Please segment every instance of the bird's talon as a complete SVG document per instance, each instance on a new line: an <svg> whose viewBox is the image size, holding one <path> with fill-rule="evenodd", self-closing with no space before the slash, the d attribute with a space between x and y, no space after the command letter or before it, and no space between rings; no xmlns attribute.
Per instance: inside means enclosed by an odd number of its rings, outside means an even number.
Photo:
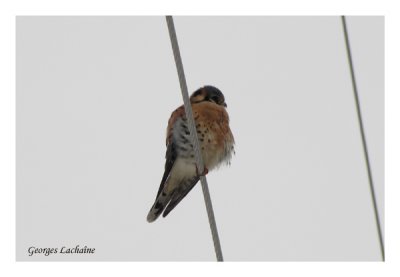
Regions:
<svg viewBox="0 0 400 277"><path fill-rule="evenodd" d="M197 176L206 176L208 173L209 172L207 168L205 166L203 172L200 174L199 175L197 164L195 165L196 169L196 172Z"/></svg>

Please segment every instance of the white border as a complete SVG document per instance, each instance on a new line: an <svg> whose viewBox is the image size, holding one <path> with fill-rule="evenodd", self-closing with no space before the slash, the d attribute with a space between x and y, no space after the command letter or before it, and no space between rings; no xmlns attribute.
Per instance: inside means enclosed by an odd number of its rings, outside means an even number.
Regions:
<svg viewBox="0 0 400 277"><path fill-rule="evenodd" d="M0 139L0 188L1 235L0 252L1 262L0 271L2 276L131 276L135 273L163 276L203 276L211 273L216 275L251 276L255 275L274 276L400 276L399 263L400 252L399 203L399 162L395 160L399 155L399 96L400 91L398 83L400 71L398 67L399 61L399 15L391 1L363 1L337 0L330 3L326 1L310 1L282 0L274 2L246 0L241 2L232 0L218 1L214 0L192 1L144 1L140 3L131 0L121 1L84 0L53 1L47 0L27 1L1 1L0 8L1 53L0 60L0 124L1 128ZM386 15L386 21L386 100L386 160L386 251L387 263L381 263L335 263L331 262L325 263L284 263L278 262L258 263L167 263L137 262L133 263L95 262L37 262L33 263L15 262L15 49L15 15L163 15L165 14L186 15L201 15L205 14L220 15L338 15L342 14L359 15Z"/></svg>

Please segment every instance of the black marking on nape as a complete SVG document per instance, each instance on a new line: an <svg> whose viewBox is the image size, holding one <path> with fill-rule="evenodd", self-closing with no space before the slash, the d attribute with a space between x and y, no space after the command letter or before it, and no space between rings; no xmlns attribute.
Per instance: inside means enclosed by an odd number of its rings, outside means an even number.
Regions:
<svg viewBox="0 0 400 277"><path fill-rule="evenodd" d="M219 89L215 87L210 85L207 85L202 88L207 92L208 95L215 95L219 97L222 97L224 100L224 96L223 93Z"/></svg>
<svg viewBox="0 0 400 277"><path fill-rule="evenodd" d="M200 88L196 90L192 95L192 97L195 97L201 94L202 92L202 88Z"/></svg>

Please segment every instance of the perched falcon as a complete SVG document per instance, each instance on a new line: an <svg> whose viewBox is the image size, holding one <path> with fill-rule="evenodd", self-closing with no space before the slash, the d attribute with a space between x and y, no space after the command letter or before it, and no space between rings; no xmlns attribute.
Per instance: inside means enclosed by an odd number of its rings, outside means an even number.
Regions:
<svg viewBox="0 0 400 277"><path fill-rule="evenodd" d="M150 210L147 217L147 222L154 222L162 212L165 218L170 212L190 191L197 183L202 175L224 163L229 164L234 148L234 138L229 127L229 117L225 107L227 107L224 96L220 90L212 86L204 86L193 93L190 98L202 155L205 167L204 172L199 174L197 168L195 160L195 153L190 138L190 133L185 113L184 106L181 106L172 113L168 123L166 143L167 145L165 171L154 204Z"/></svg>

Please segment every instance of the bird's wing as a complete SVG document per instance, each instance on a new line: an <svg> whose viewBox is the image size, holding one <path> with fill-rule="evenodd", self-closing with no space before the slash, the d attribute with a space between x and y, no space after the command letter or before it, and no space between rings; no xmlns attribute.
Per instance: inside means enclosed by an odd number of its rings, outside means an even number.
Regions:
<svg viewBox="0 0 400 277"><path fill-rule="evenodd" d="M177 120L185 115L185 111L183 106L182 106L178 108L172 113L170 118L168 122L166 143L167 147L166 156L165 169L156 198L156 200L164 188L166 182L170 174L172 168L177 158L177 152L176 143L174 140L173 135L173 131L175 124Z"/></svg>
<svg viewBox="0 0 400 277"><path fill-rule="evenodd" d="M199 180L199 176L195 176L193 177L185 180L178 186L179 188L174 191L171 200L167 206L163 213L163 217L166 217L179 203L191 190L196 184Z"/></svg>
<svg viewBox="0 0 400 277"><path fill-rule="evenodd" d="M164 188L166 182L177 157L177 153L175 145L172 141L171 143L167 145L166 160L165 165L165 169L156 198L158 198L158 197Z"/></svg>

